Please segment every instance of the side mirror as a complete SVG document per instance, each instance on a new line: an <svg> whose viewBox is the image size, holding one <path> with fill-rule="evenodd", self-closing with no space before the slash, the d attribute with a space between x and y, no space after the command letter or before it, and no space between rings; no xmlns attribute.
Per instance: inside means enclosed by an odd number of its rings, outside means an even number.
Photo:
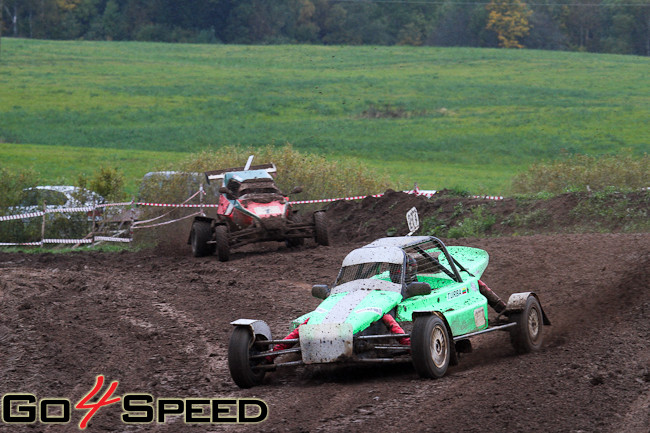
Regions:
<svg viewBox="0 0 650 433"><path fill-rule="evenodd" d="M431 292L431 287L428 283L422 282L412 282L407 285L404 299L410 298L416 296L425 295L429 295Z"/></svg>
<svg viewBox="0 0 650 433"><path fill-rule="evenodd" d="M290 194L298 194L302 192L303 191L302 187L298 186L296 186L291 190Z"/></svg>
<svg viewBox="0 0 650 433"><path fill-rule="evenodd" d="M314 285L312 288L312 296L318 299L324 300L325 299L330 295L331 289L326 285Z"/></svg>

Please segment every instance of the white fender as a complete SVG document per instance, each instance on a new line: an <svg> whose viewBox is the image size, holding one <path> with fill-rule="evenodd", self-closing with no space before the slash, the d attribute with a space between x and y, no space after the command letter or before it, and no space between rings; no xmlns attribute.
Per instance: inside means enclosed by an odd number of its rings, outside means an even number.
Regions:
<svg viewBox="0 0 650 433"><path fill-rule="evenodd" d="M528 299L531 295L536 298L540 305L544 325L549 325L551 324L544 311L540 300L538 296L535 292L522 292L520 293L513 293L509 298L507 304L506 309L503 313L514 312L518 312L523 311L526 305Z"/></svg>
<svg viewBox="0 0 650 433"><path fill-rule="evenodd" d="M253 335L262 335L268 340L272 340L272 334L269 326L265 322L261 320L249 319L239 319L230 323L230 324L237 327L247 327L251 329Z"/></svg>

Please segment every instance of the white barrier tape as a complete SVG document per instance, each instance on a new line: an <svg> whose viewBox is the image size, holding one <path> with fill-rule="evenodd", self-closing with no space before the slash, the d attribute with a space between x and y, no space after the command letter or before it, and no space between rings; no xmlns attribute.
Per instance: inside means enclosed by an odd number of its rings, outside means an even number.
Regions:
<svg viewBox="0 0 650 433"><path fill-rule="evenodd" d="M357 196L341 198L325 199L310 200L298 201L291 201L290 204L306 204L321 203L332 202L342 200L346 201L355 200L359 200L363 199L367 197L372 197L376 198L381 197L385 194L377 194L365 196ZM438 192L435 190L422 190L417 189L413 190L400 191L407 194L411 194L428 196L432 196Z"/></svg>
<svg viewBox="0 0 650 433"><path fill-rule="evenodd" d="M47 213L65 213L84 212L88 212L93 211L93 207L77 207L75 208L70 208L48 209L45 211L41 211L23 214L16 215L0 216L0 221L4 221L20 219L37 217L42 216Z"/></svg>
<svg viewBox="0 0 650 433"><path fill-rule="evenodd" d="M94 240L97 242L99 241L116 242L126 242L124 243L132 242L132 239L128 238L106 237L108 236L95 236Z"/></svg>
<svg viewBox="0 0 650 433"><path fill-rule="evenodd" d="M363 199L367 197L374 197L376 198L381 197L385 194L374 194L376 195L362 196L358 196L341 198L325 199L310 200L298 201L291 201L290 204L303 204L324 203L338 201L342 200L345 201L355 200L359 200ZM436 190L409 190L401 192L408 194L412 194L420 196L425 196L430 197L438 193ZM475 195L470 197L476 199L498 200L502 200L505 198L502 196L481 196Z"/></svg>
<svg viewBox="0 0 650 433"><path fill-rule="evenodd" d="M198 207L202 205L186 205L186 203L198 195L206 195L202 187L199 190L187 199L181 204L167 204L149 203L130 201L131 202L111 203L99 204L95 207L99 208L102 207L127 206L131 206L135 205L146 206L172 207ZM209 205L203 205L206 206L211 206Z"/></svg>
<svg viewBox="0 0 650 433"><path fill-rule="evenodd" d="M156 221L167 216L171 213L171 211L166 213L165 213L156 217L146 220L138 221L133 223L133 227L135 228L135 226L142 224L150 223L151 222ZM192 215L202 214L203 213L199 212ZM182 207L186 207L188 206L184 206Z"/></svg>
<svg viewBox="0 0 650 433"><path fill-rule="evenodd" d="M92 207L72 207L70 208L46 209L45 213L65 213L84 212L90 212L94 210L94 208Z"/></svg>
<svg viewBox="0 0 650 433"><path fill-rule="evenodd" d="M194 198L197 194L201 194L202 197L205 193L201 184L199 191L191 196L187 199L181 204L177 206L173 206L174 208L183 207L194 207L194 208L198 207L203 208L203 204L195 205L187 205L187 202ZM132 228L138 228L137 225L151 222L156 221L169 215L173 211L170 211L156 217L148 220L135 222L133 223ZM203 211L193 214L194 215L203 215ZM169 222L164 223L159 225L169 224ZM150 225L149 227L154 227L157 225ZM171 207L169 206L162 206L165 207ZM184 217L180 219L185 219L185 217ZM208 207L213 207L212 205ZM141 228L145 228L144 226Z"/></svg>
<svg viewBox="0 0 650 433"><path fill-rule="evenodd" d="M218 204L177 204L159 203L137 202L136 205L141 206L162 207L185 208L199 208L203 207L214 208L218 207Z"/></svg>
<svg viewBox="0 0 650 433"><path fill-rule="evenodd" d="M44 212L40 211L39 212L27 213L26 214L14 215L0 216L0 221L16 220L17 219L30 218L34 217L43 216Z"/></svg>
<svg viewBox="0 0 650 433"><path fill-rule="evenodd" d="M199 194L203 195L205 194L201 185L200 189L186 200L180 204L168 204L158 203L138 202L134 204L141 206L166 207L187 208L214 207L218 207L218 204L207 205L209 204L187 204L187 202L191 200Z"/></svg>
<svg viewBox="0 0 650 433"><path fill-rule="evenodd" d="M46 244L88 244L93 242L92 239L43 239L41 243Z"/></svg>
<svg viewBox="0 0 650 433"><path fill-rule="evenodd" d="M14 243L0 242L0 246L42 246L45 244L88 244L93 243L93 239L43 239L43 241L33 242ZM127 243L133 242L131 238L123 238L100 236L95 236L94 241L120 242Z"/></svg>
<svg viewBox="0 0 650 433"><path fill-rule="evenodd" d="M200 194L206 194L201 189L180 204L141 202L134 202L110 203L97 205L95 208L120 206L132 206L134 205L141 206L180 208L215 208L219 206L218 204L187 204L187 202ZM0 216L0 221L4 221L30 218L42 216L46 213L59 213L88 212L93 211L93 207L79 207L75 208L65 208L48 210L16 215ZM342 201L361 200L367 197L379 198L385 194L372 194L374 195L345 197L326 199L319 199L288 202L293 205L306 204L327 203L337 201ZM419 195L430 197L436 194L437 190L421 190L417 189L402 191L403 193ZM470 198L478 199L499 200L503 200L504 196L481 196L475 195ZM166 215L166 214L150 220L139 222L144 223L154 221ZM165 225L174 221L164 223Z"/></svg>
<svg viewBox="0 0 650 433"><path fill-rule="evenodd" d="M418 195L432 196L438 193L438 191L436 190L418 190L413 193L416 193Z"/></svg>
<svg viewBox="0 0 650 433"><path fill-rule="evenodd" d="M125 206L130 206L135 204L134 200L130 202L113 203L99 204L96 206L97 208L104 207Z"/></svg>
<svg viewBox="0 0 650 433"><path fill-rule="evenodd" d="M16 243L10 243L0 242L0 246L42 246L42 242L36 242Z"/></svg>
<svg viewBox="0 0 650 433"><path fill-rule="evenodd" d="M505 198L502 196L471 196L471 198L478 199L497 200L502 200Z"/></svg>
<svg viewBox="0 0 650 433"><path fill-rule="evenodd" d="M202 191L198 191L184 202L180 204L164 203L142 202L132 202L112 203L97 205L95 208L121 206L130 206L134 205L141 206L160 207L183 208L217 208L219 204L185 204ZM290 201L289 204L304 204L325 203L343 200L344 201L359 200L369 197L379 198L385 194L366 195L325 199L320 199L297 201ZM93 210L93 207L78 207L76 208L47 209L45 213L59 213L88 212ZM18 215L0 216L0 221L28 218L42 216L44 211L36 212ZM436 194L437 190L407 190L402 192L408 194L422 195L430 197ZM480 199L499 200L503 200L504 196L483 196L475 195L470 198Z"/></svg>
<svg viewBox="0 0 650 433"><path fill-rule="evenodd" d="M342 201L358 200L363 199L367 197L373 197L377 198L382 196L385 194L374 194L376 195L362 196L358 196L341 198L323 199L310 200L296 201L290 201L290 204L305 204L320 203L324 203L338 201L344 200Z"/></svg>
<svg viewBox="0 0 650 433"><path fill-rule="evenodd" d="M163 214L153 218L146 220L142 220L134 222L133 222L132 226L134 227L140 224L144 224L159 220L165 217L171 213L172 212L168 212L168 213Z"/></svg>
<svg viewBox="0 0 650 433"><path fill-rule="evenodd" d="M191 200L203 191L201 189L195 193L183 202L180 204L168 204L158 203L138 202L134 203L139 206L144 206L165 207L200 207L206 205L198 204L185 204ZM216 206L218 205L213 205Z"/></svg>
<svg viewBox="0 0 650 433"><path fill-rule="evenodd" d="M162 223L154 224L146 226L140 226L132 225L132 229L138 229L149 228L166 225L199 215L203 215L200 211L195 213L191 214L181 218L164 222Z"/></svg>

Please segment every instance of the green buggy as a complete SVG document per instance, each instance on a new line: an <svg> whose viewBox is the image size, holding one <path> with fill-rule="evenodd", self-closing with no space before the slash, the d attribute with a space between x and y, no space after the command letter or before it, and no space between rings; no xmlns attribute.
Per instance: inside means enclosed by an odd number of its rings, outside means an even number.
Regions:
<svg viewBox="0 0 650 433"><path fill-rule="evenodd" d="M517 352L524 353L540 349L543 338L543 325L551 325L534 292L514 293L505 303L479 279L488 265L488 253L481 249L459 246L446 247L438 238L427 236L381 238L347 254L334 285L313 285L312 296L323 300L316 309L291 321L291 334L284 339L274 340L268 325L262 320L240 319L231 323L235 326L229 345L228 362L232 378L239 387L246 388L260 384L266 372L281 367L334 363L389 363L410 361L419 375L426 378L439 378L445 374L449 366L458 363L458 353L471 352L470 338L491 331L507 331ZM496 319L488 320L488 305L498 313Z"/></svg>

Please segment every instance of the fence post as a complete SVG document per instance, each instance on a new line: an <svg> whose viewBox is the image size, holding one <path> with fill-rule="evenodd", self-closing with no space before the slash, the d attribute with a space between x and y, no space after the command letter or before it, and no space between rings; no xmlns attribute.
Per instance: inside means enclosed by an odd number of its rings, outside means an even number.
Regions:
<svg viewBox="0 0 650 433"><path fill-rule="evenodd" d="M44 212L42 220L41 235L41 246L45 245L44 244L45 235L46 215L47 215L46 210L46 202L44 199L43 204L43 212Z"/></svg>
<svg viewBox="0 0 650 433"><path fill-rule="evenodd" d="M200 211L202 215L206 215L205 214L203 207L203 197L205 193L204 190L202 182L200 185L200 191L199 195L200 199Z"/></svg>
<svg viewBox="0 0 650 433"><path fill-rule="evenodd" d="M129 232L132 243L133 243L134 237L134 231L133 226L135 222L136 204L136 198L132 196L131 208L131 212L130 219L131 219L129 227Z"/></svg>
<svg viewBox="0 0 650 433"><path fill-rule="evenodd" d="M92 217L91 218L91 234L90 232L91 238L91 244L94 248L95 242L95 234L96 204L96 197L93 197Z"/></svg>

